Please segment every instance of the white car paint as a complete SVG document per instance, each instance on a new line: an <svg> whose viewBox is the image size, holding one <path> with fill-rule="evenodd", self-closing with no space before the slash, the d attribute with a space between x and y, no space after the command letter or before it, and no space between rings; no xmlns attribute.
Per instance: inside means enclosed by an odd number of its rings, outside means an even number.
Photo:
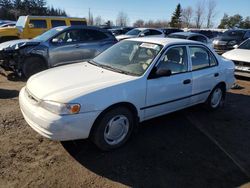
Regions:
<svg viewBox="0 0 250 188"><path fill-rule="evenodd" d="M169 48L180 45L184 46L193 45L208 48L203 44L198 42L178 39L156 38L138 38L127 40L132 41L137 41L162 45L164 46L161 51L156 57L142 76L133 76L115 72L99 67L93 65L86 62L54 68L37 74L33 76L28 80L27 84L21 91L19 97L20 107L24 117L28 124L35 130L42 135L53 140L66 140L83 139L88 138L92 127L98 116L106 109L115 104L126 102L132 104L136 109L138 113L138 120L140 122L190 106L205 102L213 88L218 84L222 82L226 84L226 89L230 89L235 80L234 75L234 66L233 62L221 58L215 54L218 61L218 66L208 68L195 71L191 71L191 59L189 56L188 63L189 63L188 72L154 79L147 79L151 71L156 64L164 51ZM81 105L81 109L79 113L70 115L58 115L47 110L40 105L40 102L45 100L66 103L77 103ZM186 85L182 84L185 79L190 79L191 83ZM214 77L215 72L220 76Z"/></svg>
<svg viewBox="0 0 250 188"><path fill-rule="evenodd" d="M231 50L221 55L225 58L231 60L235 62L235 74L238 75L246 77L250 77L250 49L246 49L243 46L248 44L249 46L250 40L249 38L248 40L244 41L238 48Z"/></svg>
<svg viewBox="0 0 250 188"><path fill-rule="evenodd" d="M136 30L140 30L141 32L137 35L127 35L129 34L120 35L116 36L116 39L119 41L126 39L134 38L139 37L141 37L141 35L148 31L150 28L135 28ZM163 33L164 32L158 29L151 29L154 30L158 31L162 33L161 35L149 35L144 37L152 37L150 36L157 37L163 37L166 35Z"/></svg>

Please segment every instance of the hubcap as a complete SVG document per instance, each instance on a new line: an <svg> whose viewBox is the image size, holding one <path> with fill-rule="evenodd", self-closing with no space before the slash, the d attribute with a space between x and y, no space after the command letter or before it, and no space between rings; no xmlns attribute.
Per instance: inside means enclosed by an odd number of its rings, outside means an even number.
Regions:
<svg viewBox="0 0 250 188"><path fill-rule="evenodd" d="M214 109L215 108L220 104L222 97L222 90L219 88L215 89L215 90L212 95L211 101L211 105Z"/></svg>
<svg viewBox="0 0 250 188"><path fill-rule="evenodd" d="M129 128L129 121L127 117L123 115L118 115L110 119L110 120L107 124L105 128L104 134L104 138L107 143L111 145L115 145L120 143L126 136L128 132Z"/></svg>

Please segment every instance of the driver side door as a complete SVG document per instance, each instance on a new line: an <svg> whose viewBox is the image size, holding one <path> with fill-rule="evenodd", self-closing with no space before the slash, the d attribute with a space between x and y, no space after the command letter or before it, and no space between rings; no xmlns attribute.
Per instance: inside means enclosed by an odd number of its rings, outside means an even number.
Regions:
<svg viewBox="0 0 250 188"><path fill-rule="evenodd" d="M174 111L178 110L190 105L190 96L192 92L192 73L189 71L190 67L188 61L188 55L186 46L174 46L167 49L154 69L159 71L161 69L171 70L171 75L162 77L154 78L148 78L147 83L147 87L146 106L143 108L145 116L145 119L149 119L155 117Z"/></svg>

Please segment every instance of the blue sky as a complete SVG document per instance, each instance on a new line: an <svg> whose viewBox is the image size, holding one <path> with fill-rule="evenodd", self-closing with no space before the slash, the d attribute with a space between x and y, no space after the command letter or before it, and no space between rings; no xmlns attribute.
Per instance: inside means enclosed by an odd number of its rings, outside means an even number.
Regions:
<svg viewBox="0 0 250 188"><path fill-rule="evenodd" d="M53 5L56 9L56 7L64 9L70 16L83 17L88 17L88 9L90 8L92 13L94 17L99 16L106 20L111 20L115 22L118 12L122 11L127 13L131 24L137 19L150 20L170 20L172 14L175 9L177 4L180 3L183 8L190 6L194 8L198 1L203 1L201 0L184 0L180 1L176 0L69 0L47 0L48 5ZM215 0L217 4L216 10L217 12L215 20L215 24L219 24L220 19L222 18L224 13L231 15L237 14L241 14L243 17L250 16L250 12L249 10L250 4L250 0L236 0L238 1L230 0Z"/></svg>

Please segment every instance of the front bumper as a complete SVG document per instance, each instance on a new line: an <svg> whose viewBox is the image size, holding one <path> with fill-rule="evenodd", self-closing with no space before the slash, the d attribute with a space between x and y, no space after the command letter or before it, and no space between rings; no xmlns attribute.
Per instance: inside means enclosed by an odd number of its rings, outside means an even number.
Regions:
<svg viewBox="0 0 250 188"><path fill-rule="evenodd" d="M50 112L42 108L36 104L28 97L27 93L23 87L19 95L19 100L21 111L27 123L37 132L43 136L52 140L63 141L69 140L84 139L88 138L90 131L95 120L99 114L99 111L83 113L72 115L67 115L61 116Z"/></svg>

